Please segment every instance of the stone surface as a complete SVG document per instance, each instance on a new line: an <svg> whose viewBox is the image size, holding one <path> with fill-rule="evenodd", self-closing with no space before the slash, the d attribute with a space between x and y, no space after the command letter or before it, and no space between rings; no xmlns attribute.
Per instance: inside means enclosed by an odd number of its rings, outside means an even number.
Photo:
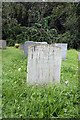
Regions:
<svg viewBox="0 0 80 120"><path fill-rule="evenodd" d="M80 62L80 52L78 52L78 59Z"/></svg>
<svg viewBox="0 0 80 120"><path fill-rule="evenodd" d="M4 48L2 49L6 48L6 40L0 40L0 47L1 49Z"/></svg>
<svg viewBox="0 0 80 120"><path fill-rule="evenodd" d="M47 44L47 42L33 42L36 44Z"/></svg>
<svg viewBox="0 0 80 120"><path fill-rule="evenodd" d="M24 44L24 53L27 57L28 53L28 47L32 45L39 44L47 44L47 42L36 42L30 41L26 41Z"/></svg>
<svg viewBox="0 0 80 120"><path fill-rule="evenodd" d="M65 60L67 55L67 43L55 43L55 45L61 48L62 54L62 59Z"/></svg>
<svg viewBox="0 0 80 120"><path fill-rule="evenodd" d="M24 50L24 44L20 44L19 48L22 50Z"/></svg>
<svg viewBox="0 0 80 120"><path fill-rule="evenodd" d="M27 55L28 55L28 47L35 44L34 43L33 41L26 41L24 44L24 54Z"/></svg>
<svg viewBox="0 0 80 120"><path fill-rule="evenodd" d="M51 83L58 82L59 84L60 80L60 76L61 60L61 48L51 45L47 44L43 44L37 45L38 44L28 47L28 58L27 73L27 80L28 84L33 85L42 85Z"/></svg>

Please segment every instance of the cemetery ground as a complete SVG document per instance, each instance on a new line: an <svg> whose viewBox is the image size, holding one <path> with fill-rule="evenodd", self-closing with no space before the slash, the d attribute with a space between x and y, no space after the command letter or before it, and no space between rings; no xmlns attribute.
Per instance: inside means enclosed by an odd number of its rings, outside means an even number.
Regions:
<svg viewBox="0 0 80 120"><path fill-rule="evenodd" d="M78 53L79 52L73 49L68 50L67 55L67 59L64 61L62 61L61 70L61 79L60 84L55 85L39 86L29 86L26 81L27 62L27 58L28 57L24 56L23 51L20 50L13 47L8 47L8 48L2 51L2 75L3 76L2 83L2 117L5 118L37 118L49 118L47 117L51 118L55 117L64 118L79 118L80 113L79 112L79 92L78 73L78 57L77 55Z"/></svg>

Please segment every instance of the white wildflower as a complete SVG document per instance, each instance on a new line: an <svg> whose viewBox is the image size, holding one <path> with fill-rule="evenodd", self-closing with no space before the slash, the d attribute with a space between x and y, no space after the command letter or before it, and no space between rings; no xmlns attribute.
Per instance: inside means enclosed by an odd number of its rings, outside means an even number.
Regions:
<svg viewBox="0 0 80 120"><path fill-rule="evenodd" d="M66 80L65 82L66 86L68 84L68 80Z"/></svg>
<svg viewBox="0 0 80 120"><path fill-rule="evenodd" d="M21 71L21 68L19 68L18 71Z"/></svg>

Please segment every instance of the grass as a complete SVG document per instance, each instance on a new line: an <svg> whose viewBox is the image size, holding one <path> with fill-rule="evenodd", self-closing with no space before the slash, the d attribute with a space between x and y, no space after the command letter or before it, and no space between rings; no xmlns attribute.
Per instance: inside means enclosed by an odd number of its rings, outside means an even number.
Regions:
<svg viewBox="0 0 80 120"><path fill-rule="evenodd" d="M0 118L2 117L2 99L1 98L2 98L1 94L2 96L2 50L0 50Z"/></svg>
<svg viewBox="0 0 80 120"><path fill-rule="evenodd" d="M23 52L18 49L11 47L9 47L5 50L3 50L3 60L2 58L3 65L3 69L2 67L3 73L3 80L2 85L3 89L2 94L2 107L3 105L2 112L2 117L5 118L47 118L45 117L50 118L56 117L63 118L71 118L78 117L80 116L79 109L79 89L78 84L79 86L78 79L78 64L77 51L73 49L72 50L68 50L67 54L67 58L66 61L62 61L61 74L61 83L57 85L51 85L35 87L37 86L31 86L27 85L26 79L27 61L27 57L24 56ZM67 84L66 85L66 80L69 83Z"/></svg>

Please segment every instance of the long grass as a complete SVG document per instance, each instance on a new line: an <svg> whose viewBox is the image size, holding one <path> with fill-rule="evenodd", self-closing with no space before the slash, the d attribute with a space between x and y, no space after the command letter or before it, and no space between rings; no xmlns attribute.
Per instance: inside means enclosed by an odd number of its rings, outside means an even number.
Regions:
<svg viewBox="0 0 80 120"><path fill-rule="evenodd" d="M0 50L0 120L2 116L2 50Z"/></svg>
<svg viewBox="0 0 80 120"><path fill-rule="evenodd" d="M2 85L3 89L2 94L2 103L3 107L2 111L2 117L5 118L47 118L52 118L56 117L63 118L73 118L77 117L78 118L80 114L79 111L79 101L78 76L78 62L77 51L73 49L72 50L68 50L67 55L67 59L64 61L62 61L61 72L61 80L60 84L54 85L41 86L35 87L37 86L31 86L27 85L26 76L28 75L26 74L27 68L27 58L28 57L24 56L23 51L21 51L18 49L11 47L9 47L5 50L3 50L3 57L2 61L3 69L2 67L3 75L3 80Z"/></svg>

